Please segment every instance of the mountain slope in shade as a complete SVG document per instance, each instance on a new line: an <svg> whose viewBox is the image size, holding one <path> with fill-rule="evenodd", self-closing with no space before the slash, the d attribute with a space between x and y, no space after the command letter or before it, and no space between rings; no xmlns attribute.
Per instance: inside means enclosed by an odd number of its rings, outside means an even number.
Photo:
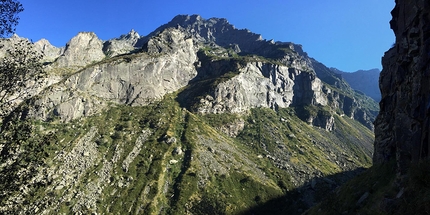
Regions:
<svg viewBox="0 0 430 215"><path fill-rule="evenodd" d="M378 102L381 100L381 93L379 87L379 79L380 71L379 69L363 70L357 70L359 71L348 73L350 72L344 72L334 68L331 68L331 70L338 74L340 74L343 79L354 89L362 92L373 99Z"/></svg>

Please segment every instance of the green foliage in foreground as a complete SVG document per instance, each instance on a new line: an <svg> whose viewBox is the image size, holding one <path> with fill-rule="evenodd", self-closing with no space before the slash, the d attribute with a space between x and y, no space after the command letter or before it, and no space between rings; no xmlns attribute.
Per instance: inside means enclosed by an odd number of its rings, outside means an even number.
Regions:
<svg viewBox="0 0 430 215"><path fill-rule="evenodd" d="M370 131L352 119L336 116L336 124L343 127L332 132L313 127L299 119L294 109L289 108L276 111L263 108L252 109L248 114L195 114L181 107L173 95L168 95L163 100L144 107L113 106L104 112L94 116L64 123L55 120L48 122L15 120L14 127L5 128L2 140L7 147L1 152L14 155L10 165L0 166L2 193L0 207L10 204L10 197L22 195L25 201L10 207L7 212L30 211L46 209L48 214L73 213L79 211L83 213L122 214L235 214L256 211L274 199L284 199L274 203L286 213L295 213L308 207L301 197L300 189L314 177L324 177L360 167L370 167L370 154L359 142L370 142L373 137ZM243 128L236 137L229 137L221 131L223 127L243 122ZM22 134L21 122L28 127L27 133ZM25 194L19 189L24 183L27 187ZM318 194L316 200L324 198L325 194ZM7 163L7 157L2 156L2 163ZM20 140L8 143L8 139ZM332 188L325 188L324 193Z"/></svg>

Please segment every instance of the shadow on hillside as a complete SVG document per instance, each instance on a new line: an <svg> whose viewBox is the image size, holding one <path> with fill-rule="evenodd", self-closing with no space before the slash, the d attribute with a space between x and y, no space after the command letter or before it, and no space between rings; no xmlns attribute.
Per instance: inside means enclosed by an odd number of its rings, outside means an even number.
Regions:
<svg viewBox="0 0 430 215"><path fill-rule="evenodd" d="M362 173L367 169L363 168L359 168L354 170L343 172L328 176L319 178L314 178L305 183L304 185L293 190L287 191L285 195L259 204L258 205L240 213L244 215L251 214L257 215L262 214L266 215L267 214L275 215L280 214L301 214L313 206L325 199L330 194L336 191L336 189L346 182Z"/></svg>
<svg viewBox="0 0 430 215"><path fill-rule="evenodd" d="M205 54L202 50L197 53L200 63L194 65L197 71L197 75L193 79L189 81L188 86L182 91L177 95L177 100L181 106L186 108L190 110L194 110L198 107L194 107L199 103L201 99L206 97L206 95L213 95L216 88L218 84L226 81L238 74L238 60L234 59L223 59L215 60Z"/></svg>

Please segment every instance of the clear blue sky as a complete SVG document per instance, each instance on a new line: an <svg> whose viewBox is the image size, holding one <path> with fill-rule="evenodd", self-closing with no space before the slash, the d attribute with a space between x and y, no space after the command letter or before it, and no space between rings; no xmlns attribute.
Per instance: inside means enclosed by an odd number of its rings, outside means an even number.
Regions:
<svg viewBox="0 0 430 215"><path fill-rule="evenodd" d="M238 29L245 28L262 35L264 39L288 42L292 42L303 45L303 49L312 57L330 67L335 67L344 71L351 72L361 69L381 68L380 60L385 51L394 43L394 35L389 27L390 12L394 6L394 0L245 0L215 0L211 1L197 0L162 0L156 1L140 0L26 0L20 0L26 10L21 15L20 23L17 27L17 34L35 41L46 37L54 46L63 46L80 31L91 31L96 33L102 40L106 40L117 37L134 29L141 35L146 35L179 14L198 14L205 18L217 17L226 19Z"/></svg>

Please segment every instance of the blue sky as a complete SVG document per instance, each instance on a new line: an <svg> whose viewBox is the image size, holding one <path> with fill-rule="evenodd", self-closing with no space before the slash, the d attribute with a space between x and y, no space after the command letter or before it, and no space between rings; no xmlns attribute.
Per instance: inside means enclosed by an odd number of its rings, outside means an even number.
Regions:
<svg viewBox="0 0 430 215"><path fill-rule="evenodd" d="M20 0L26 10L20 14L20 23L17 27L17 35L37 41L42 38L47 38L54 46L63 46L80 31L91 31L96 33L102 40L106 40L117 37L134 29L141 35L146 35L179 14L198 14L205 18L217 17L226 19L238 29L245 28L262 35L264 39L288 42L292 42L303 45L303 49L312 57L330 67L335 67L344 71L351 72L362 69L381 68L381 58L394 42L394 35L389 26L390 12L394 6L394 0L257 0L222 0L210 1L196 0L166 1L130 0L123 1L119 0Z"/></svg>

